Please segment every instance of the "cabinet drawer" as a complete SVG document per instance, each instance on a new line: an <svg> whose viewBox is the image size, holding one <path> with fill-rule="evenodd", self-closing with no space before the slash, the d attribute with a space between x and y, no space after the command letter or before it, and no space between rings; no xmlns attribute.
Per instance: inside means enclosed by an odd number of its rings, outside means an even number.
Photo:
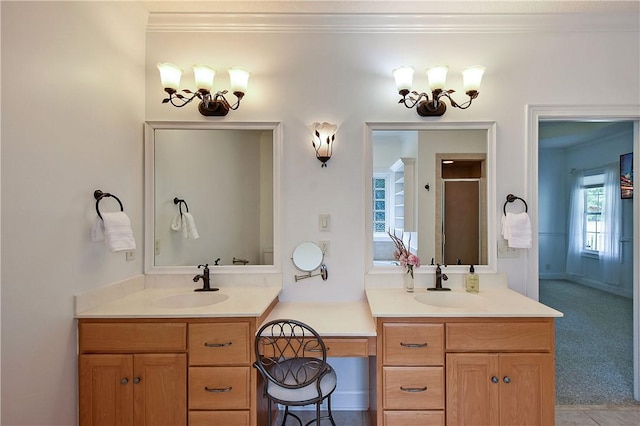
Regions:
<svg viewBox="0 0 640 426"><path fill-rule="evenodd" d="M339 338L324 338L323 341L327 350L327 357L368 357L368 340L365 338L360 339L350 338L341 339Z"/></svg>
<svg viewBox="0 0 640 426"><path fill-rule="evenodd" d="M79 327L79 352L145 352L186 351L186 333L187 327L185 323L146 323L142 322L120 323L92 323L80 322Z"/></svg>
<svg viewBox="0 0 640 426"><path fill-rule="evenodd" d="M446 342L447 350L456 351L550 351L553 346L553 324L550 320L546 322L524 322L466 323L447 323L446 328Z"/></svg>
<svg viewBox="0 0 640 426"><path fill-rule="evenodd" d="M383 409L410 409L414 410L439 409L444 409L444 371L443 367L383 367Z"/></svg>
<svg viewBox="0 0 640 426"><path fill-rule="evenodd" d="M383 365L444 365L444 324L419 324L397 323L384 323L383 328Z"/></svg>
<svg viewBox="0 0 640 426"><path fill-rule="evenodd" d="M445 426L445 417L443 411L385 411L383 415L384 421L383 426Z"/></svg>
<svg viewBox="0 0 640 426"><path fill-rule="evenodd" d="M246 426L250 424L249 421L250 418L249 411L189 411L189 426L210 426L214 425L237 426Z"/></svg>
<svg viewBox="0 0 640 426"><path fill-rule="evenodd" d="M189 409L249 409L250 395L250 367L189 367Z"/></svg>
<svg viewBox="0 0 640 426"><path fill-rule="evenodd" d="M216 365L249 364L250 360L249 343L249 322L233 323L190 324L189 329L189 345L190 365Z"/></svg>

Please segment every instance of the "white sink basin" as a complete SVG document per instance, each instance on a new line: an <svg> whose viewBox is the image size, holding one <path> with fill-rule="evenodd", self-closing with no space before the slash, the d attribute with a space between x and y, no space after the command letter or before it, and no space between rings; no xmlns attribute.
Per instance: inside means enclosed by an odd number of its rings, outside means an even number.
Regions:
<svg viewBox="0 0 640 426"><path fill-rule="evenodd" d="M447 291L446 292L440 291L427 291L426 293L422 293L415 296L415 300L426 305L437 307L450 308L459 308L476 307L487 300L483 297L475 294Z"/></svg>
<svg viewBox="0 0 640 426"><path fill-rule="evenodd" d="M183 293L160 297L151 301L152 305L162 308L189 308L198 307L216 304L224 301L228 299L228 295L215 292L194 292L192 293Z"/></svg>

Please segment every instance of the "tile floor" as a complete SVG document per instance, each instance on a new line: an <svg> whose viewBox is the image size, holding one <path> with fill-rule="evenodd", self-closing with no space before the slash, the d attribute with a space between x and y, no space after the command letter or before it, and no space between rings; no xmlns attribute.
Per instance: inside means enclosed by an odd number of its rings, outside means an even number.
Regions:
<svg viewBox="0 0 640 426"><path fill-rule="evenodd" d="M640 404L636 405L616 406L556 406L556 426L640 426ZM369 421L368 413L359 411L334 411L334 419L337 426L369 426ZM313 411L295 411L305 423L314 418L315 414ZM287 426L293 426L298 425L294 418L287 422ZM280 425L281 418L280 413L278 418L274 425ZM331 425L329 421L323 421L321 426Z"/></svg>

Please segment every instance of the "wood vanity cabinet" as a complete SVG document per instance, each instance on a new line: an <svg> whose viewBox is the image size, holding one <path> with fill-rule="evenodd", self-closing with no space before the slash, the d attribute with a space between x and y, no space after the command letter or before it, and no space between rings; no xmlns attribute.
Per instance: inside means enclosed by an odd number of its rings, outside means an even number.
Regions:
<svg viewBox="0 0 640 426"><path fill-rule="evenodd" d="M162 426L201 425L256 426L264 404L258 390L260 384L254 367L253 340L257 327L265 318L242 318L129 319L79 319L79 425L84 426Z"/></svg>
<svg viewBox="0 0 640 426"><path fill-rule="evenodd" d="M121 425L152 426L169 425L173 426L186 425L186 381L187 377L186 324L174 323L118 323L86 322L81 320L79 324L79 425L84 426L106 426Z"/></svg>
<svg viewBox="0 0 640 426"><path fill-rule="evenodd" d="M382 340L378 346L377 388L377 426L444 425L553 425L555 420L554 341L553 318L378 318L378 335Z"/></svg>
<svg viewBox="0 0 640 426"><path fill-rule="evenodd" d="M447 425L475 425L480 424L503 425L553 425L555 421L554 330L552 319L511 319L488 321L482 319L472 322L451 323L446 325Z"/></svg>

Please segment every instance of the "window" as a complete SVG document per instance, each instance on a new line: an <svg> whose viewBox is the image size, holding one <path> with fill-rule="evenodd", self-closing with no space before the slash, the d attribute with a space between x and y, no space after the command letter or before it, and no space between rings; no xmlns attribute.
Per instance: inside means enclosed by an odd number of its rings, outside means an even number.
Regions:
<svg viewBox="0 0 640 426"><path fill-rule="evenodd" d="M602 213L605 197L604 178L603 174L584 176L583 183L584 209L584 223L583 227L584 233L584 251L597 252L603 250L605 225Z"/></svg>
<svg viewBox="0 0 640 426"><path fill-rule="evenodd" d="M389 175L375 174L373 178L373 233L384 233L388 229L390 217L389 213L388 190Z"/></svg>

